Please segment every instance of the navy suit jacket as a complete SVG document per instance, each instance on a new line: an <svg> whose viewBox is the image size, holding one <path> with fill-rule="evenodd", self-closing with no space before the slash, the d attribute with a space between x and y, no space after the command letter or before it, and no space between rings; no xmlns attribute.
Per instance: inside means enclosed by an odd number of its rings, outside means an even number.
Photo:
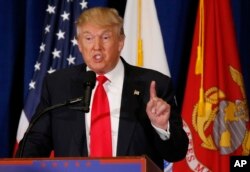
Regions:
<svg viewBox="0 0 250 172"><path fill-rule="evenodd" d="M128 64L122 59L124 65L125 73L122 95L118 133L117 156L135 156L146 155L152 159L160 168L163 168L163 159L170 161L177 161L183 159L186 155L188 144L188 139L186 134L182 127L182 120L176 104L170 78L158 72L152 70L136 67ZM48 157L53 149L56 157L84 157L88 156L86 137L84 112L75 110L68 107L63 107L52 111L42 117L34 126L28 136L24 148L23 157ZM37 113L48 107L65 101L83 95L83 78L86 71L86 65L82 64L77 66L72 67L58 71L45 77L42 92L41 100L37 109ZM171 105L170 128L170 138L165 141L161 139L152 126L146 112L146 105L149 100L149 88L152 80L156 80L156 88L158 97L161 97Z"/></svg>

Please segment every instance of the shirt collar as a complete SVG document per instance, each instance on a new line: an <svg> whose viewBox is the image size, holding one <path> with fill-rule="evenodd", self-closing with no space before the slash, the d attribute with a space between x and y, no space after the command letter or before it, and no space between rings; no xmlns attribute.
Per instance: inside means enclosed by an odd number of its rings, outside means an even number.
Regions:
<svg viewBox="0 0 250 172"><path fill-rule="evenodd" d="M120 58L117 64L113 70L105 74L105 75L109 80L112 86L121 87L122 87L123 79L124 81L124 66L121 60Z"/></svg>
<svg viewBox="0 0 250 172"><path fill-rule="evenodd" d="M107 77L111 84L112 85L119 87L122 87L122 85L124 78L124 66L120 58L119 58L118 62L114 69L104 75ZM88 66L87 67L87 71L89 71L90 70Z"/></svg>

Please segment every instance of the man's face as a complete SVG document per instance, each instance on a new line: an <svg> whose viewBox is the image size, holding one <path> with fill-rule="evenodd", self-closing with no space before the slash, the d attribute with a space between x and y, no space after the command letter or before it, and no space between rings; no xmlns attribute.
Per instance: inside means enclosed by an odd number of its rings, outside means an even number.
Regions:
<svg viewBox="0 0 250 172"><path fill-rule="evenodd" d="M86 23L78 28L78 46L81 53L83 57L85 62L90 69L99 74L104 74L112 70L116 65L120 57L120 53L123 47L124 43L124 39L118 32L116 27L112 26L104 27L95 25L90 23Z"/></svg>

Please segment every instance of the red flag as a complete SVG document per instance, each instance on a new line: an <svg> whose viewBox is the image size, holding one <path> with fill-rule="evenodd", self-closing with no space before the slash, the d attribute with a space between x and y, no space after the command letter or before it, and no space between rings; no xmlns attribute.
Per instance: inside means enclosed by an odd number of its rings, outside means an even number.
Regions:
<svg viewBox="0 0 250 172"><path fill-rule="evenodd" d="M236 38L230 3L230 0L200 0L199 9L197 15L196 23L188 74L187 82L182 110L184 124L184 128L188 134L189 138L189 149L185 160L174 164L174 171L207 171L219 172L222 171L229 171L229 159L231 155L249 155L250 146L249 121L249 117L243 81L239 59L239 55L236 42Z"/></svg>

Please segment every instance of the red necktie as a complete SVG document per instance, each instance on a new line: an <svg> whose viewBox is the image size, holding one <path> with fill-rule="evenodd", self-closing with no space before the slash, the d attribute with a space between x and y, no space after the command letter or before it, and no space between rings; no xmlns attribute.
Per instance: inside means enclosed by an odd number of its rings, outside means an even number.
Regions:
<svg viewBox="0 0 250 172"><path fill-rule="evenodd" d="M104 76L102 75L97 77L98 83L94 96L93 101L91 113L91 119L90 140L90 156L93 157L111 157L112 155L111 127L110 114L109 104L107 95L104 89L103 85L107 80L108 79Z"/></svg>

